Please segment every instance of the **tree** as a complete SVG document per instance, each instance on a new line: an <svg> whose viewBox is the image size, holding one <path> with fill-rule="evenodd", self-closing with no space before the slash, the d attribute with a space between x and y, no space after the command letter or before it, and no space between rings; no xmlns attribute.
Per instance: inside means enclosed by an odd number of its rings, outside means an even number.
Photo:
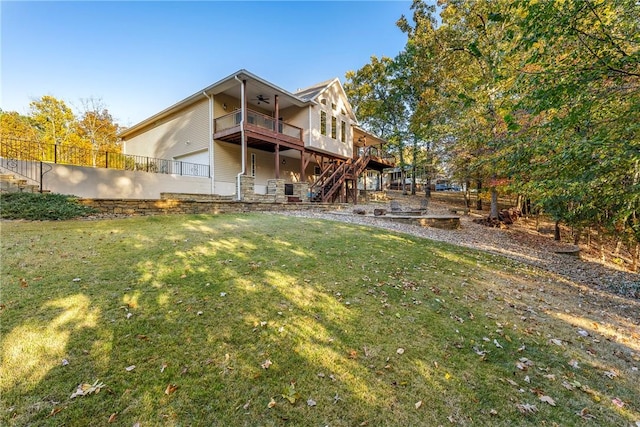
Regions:
<svg viewBox="0 0 640 427"><path fill-rule="evenodd" d="M394 62L391 58L386 57L378 58L372 55L371 62L356 71L349 71L346 75L347 81L344 86L345 90L354 109L356 116L360 118L364 127L368 130L389 141L398 154L401 171L403 190L406 194L405 185L405 137L407 129L407 115L406 106L403 99Z"/></svg>
<svg viewBox="0 0 640 427"><path fill-rule="evenodd" d="M120 152L120 144L117 137L119 126L114 122L112 117L102 101L103 100L92 98L81 99L82 107L82 111L81 115L78 119L75 127L78 135L85 143L92 152L92 165L96 166L96 158L99 151Z"/></svg>
<svg viewBox="0 0 640 427"><path fill-rule="evenodd" d="M46 144L57 144L61 145L69 142L70 136L73 131L73 127L75 119L71 108L66 105L64 101L59 100L52 96L45 95L39 100L35 100L30 103L30 116L39 134L39 140Z"/></svg>
<svg viewBox="0 0 640 427"><path fill-rule="evenodd" d="M629 0L610 2L568 0L563 2L551 1L534 3L523 2L519 25L523 34L527 34L518 48L523 54L522 73L518 82L518 90L528 95L520 100L519 107L536 118L536 124L525 135L535 143L513 154L515 171L527 169L527 181L516 178L517 183L536 199L541 207L556 219L577 227L594 226L623 238L640 242L640 21L640 3Z"/></svg>

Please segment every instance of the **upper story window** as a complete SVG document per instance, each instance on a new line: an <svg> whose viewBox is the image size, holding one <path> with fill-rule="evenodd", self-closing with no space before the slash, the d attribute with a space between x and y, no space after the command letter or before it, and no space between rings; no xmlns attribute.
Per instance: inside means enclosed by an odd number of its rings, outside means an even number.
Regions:
<svg viewBox="0 0 640 427"><path fill-rule="evenodd" d="M333 116L332 115L331 122L331 138L336 139L337 139L337 118Z"/></svg>
<svg viewBox="0 0 640 427"><path fill-rule="evenodd" d="M346 125L347 125L345 121L341 121L341 142L346 142Z"/></svg>
<svg viewBox="0 0 640 427"><path fill-rule="evenodd" d="M321 104L326 105L327 101L326 99L322 99L320 100Z"/></svg>
<svg viewBox="0 0 640 427"><path fill-rule="evenodd" d="M332 103L331 106L333 110L336 110L337 108L336 104L334 103Z"/></svg>
<svg viewBox="0 0 640 427"><path fill-rule="evenodd" d="M321 111L320 114L320 134L326 136L327 134L327 115L325 111Z"/></svg>

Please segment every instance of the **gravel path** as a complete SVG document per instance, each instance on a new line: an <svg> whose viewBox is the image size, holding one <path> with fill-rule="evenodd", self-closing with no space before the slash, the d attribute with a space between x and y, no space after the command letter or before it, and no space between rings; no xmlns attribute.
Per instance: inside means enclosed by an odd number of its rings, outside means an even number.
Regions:
<svg viewBox="0 0 640 427"><path fill-rule="evenodd" d="M351 214L352 207L340 212L297 211L289 212L278 212L278 214L301 217L317 218L378 227L430 239L501 255L554 273L572 282L600 291L611 293L630 298L640 299L640 274L613 269L596 261L554 252L555 250L566 246L531 232L517 223L507 229L490 228L473 222L473 215L461 216L461 228L457 230L444 230L392 222L369 216ZM431 202L428 214L449 214L447 206ZM358 208L366 210L367 214L371 214L374 208L388 207L379 205L358 205Z"/></svg>

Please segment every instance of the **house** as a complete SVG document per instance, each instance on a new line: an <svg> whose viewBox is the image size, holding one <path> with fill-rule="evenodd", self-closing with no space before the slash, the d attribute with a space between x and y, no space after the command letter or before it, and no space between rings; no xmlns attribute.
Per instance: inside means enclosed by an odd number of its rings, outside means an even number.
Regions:
<svg viewBox="0 0 640 427"><path fill-rule="evenodd" d="M240 70L192 95L122 132L125 153L135 155L209 165L211 182L210 195L233 196L238 200L272 200L279 201L296 200L356 202L358 177L365 171L376 171L380 174L384 168L393 167L393 159L382 152L385 141L361 129L338 78L291 93L245 70Z"/></svg>

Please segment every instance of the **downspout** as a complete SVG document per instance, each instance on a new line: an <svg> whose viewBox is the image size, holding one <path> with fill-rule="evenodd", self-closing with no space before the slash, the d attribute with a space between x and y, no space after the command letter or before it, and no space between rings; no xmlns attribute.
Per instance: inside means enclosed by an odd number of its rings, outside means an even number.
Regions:
<svg viewBox="0 0 640 427"><path fill-rule="evenodd" d="M241 137L241 171L237 175L237 200L240 201L242 200L241 186L241 176L246 173L246 145L244 123L246 107L245 102L245 81L239 79L237 75L233 77L241 84L241 119L240 123Z"/></svg>
<svg viewBox="0 0 640 427"><path fill-rule="evenodd" d="M203 95L208 98L209 116L209 157L210 167L211 189L211 194L215 194L215 185L214 162L215 162L213 136L213 97L211 97L203 90Z"/></svg>

